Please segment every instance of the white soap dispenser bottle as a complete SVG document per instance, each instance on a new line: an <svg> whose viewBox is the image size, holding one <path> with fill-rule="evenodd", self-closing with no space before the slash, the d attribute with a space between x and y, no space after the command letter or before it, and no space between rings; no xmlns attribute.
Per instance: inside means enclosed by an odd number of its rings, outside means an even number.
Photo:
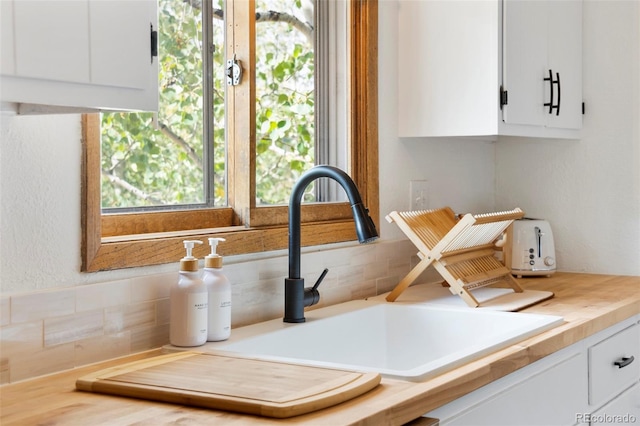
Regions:
<svg viewBox="0 0 640 426"><path fill-rule="evenodd" d="M222 238L209 238L209 243L211 247L211 253L205 257L205 266L203 274L203 280L208 292L208 304L209 308L208 317L208 330L207 341L221 341L229 338L231 330L231 283L223 273L222 265L223 261L222 257L216 252L218 243L226 240Z"/></svg>
<svg viewBox="0 0 640 426"><path fill-rule="evenodd" d="M170 343L175 346L188 347L203 345L207 340L208 306L208 293L198 268L198 259L191 254L195 244L204 244L200 241L194 240L185 240L184 245L187 254L180 262L179 280L170 288Z"/></svg>

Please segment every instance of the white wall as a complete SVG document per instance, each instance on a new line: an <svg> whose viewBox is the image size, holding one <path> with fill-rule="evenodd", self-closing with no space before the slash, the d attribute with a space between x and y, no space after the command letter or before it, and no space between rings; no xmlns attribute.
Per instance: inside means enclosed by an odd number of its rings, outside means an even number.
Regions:
<svg viewBox="0 0 640 426"><path fill-rule="evenodd" d="M133 270L90 274L80 273L81 257L80 193L81 161L81 124L79 115L64 115L34 116L0 116L0 288L2 293L54 288L111 280L140 273ZM167 265L157 268L144 268L146 273L167 271Z"/></svg>
<svg viewBox="0 0 640 426"><path fill-rule="evenodd" d="M61 116L1 118L0 151L0 278L3 290L30 289L68 285L69 278L76 275L80 265L79 251L80 235L80 181L81 154L80 121L77 115Z"/></svg>
<svg viewBox="0 0 640 426"><path fill-rule="evenodd" d="M559 269L567 271L632 275L640 275L640 1L606 1L584 0L584 96L586 107L582 137L579 141L501 138L496 147L496 208L505 208L518 203L530 216L548 219L553 229Z"/></svg>

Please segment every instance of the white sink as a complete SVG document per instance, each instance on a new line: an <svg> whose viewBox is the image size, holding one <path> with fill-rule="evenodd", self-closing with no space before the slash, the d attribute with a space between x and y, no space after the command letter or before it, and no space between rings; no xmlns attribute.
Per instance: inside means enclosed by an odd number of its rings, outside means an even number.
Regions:
<svg viewBox="0 0 640 426"><path fill-rule="evenodd" d="M314 313L324 310L306 312L307 322L300 324L282 324L282 320L276 320L236 330L232 334L232 340L211 345L209 349L237 352L262 359L281 360L302 364L365 371L375 371L387 377L418 381L442 373L556 326L564 321L561 317L520 313L490 311L479 309L430 306L414 304L382 303L355 301L341 304L326 316L314 317ZM336 310L346 312L335 314Z"/></svg>

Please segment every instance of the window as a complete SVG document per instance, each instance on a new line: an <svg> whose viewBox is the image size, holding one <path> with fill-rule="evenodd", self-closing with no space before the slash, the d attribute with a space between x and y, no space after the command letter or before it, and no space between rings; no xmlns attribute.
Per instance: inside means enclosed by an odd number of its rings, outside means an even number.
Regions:
<svg viewBox="0 0 640 426"><path fill-rule="evenodd" d="M83 115L83 138L85 147L83 201L83 271L93 271L174 262L182 256L181 240L185 238L205 238L214 234L227 238L227 243L220 249L224 255L256 252L287 248L287 207L279 205L265 206L256 202L256 148L255 115L244 113L256 109L253 59L255 55L254 32L255 2L245 0L232 3L228 1L226 11L227 27L234 31L225 38L245 69L243 83L228 90L226 131L227 135L227 189L228 207L178 211L136 212L117 214L102 214L100 196L99 115ZM355 0L349 2L349 38L350 42L348 122L350 145L348 171L360 189L365 203L371 211L374 221L378 217L377 132L377 81L376 77L377 5L375 1ZM303 206L303 245L315 245L356 239L349 204L339 203L315 203Z"/></svg>

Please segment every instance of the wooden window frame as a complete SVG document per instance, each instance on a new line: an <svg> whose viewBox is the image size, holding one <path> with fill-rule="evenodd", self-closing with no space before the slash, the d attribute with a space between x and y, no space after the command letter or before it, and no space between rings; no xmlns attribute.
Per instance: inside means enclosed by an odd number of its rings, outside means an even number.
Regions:
<svg viewBox="0 0 640 426"><path fill-rule="evenodd" d="M228 240L218 248L222 255L246 254L288 248L288 206L255 206L255 122L228 121L227 126L234 140L250 142L229 144L228 172L230 176L229 204L234 207L165 212L110 214L102 216L100 193L100 171L99 114L82 115L83 166L82 207L82 271L91 272L176 262L184 255L181 241L186 238L204 240L210 236L222 237ZM350 99L349 104L351 176L360 190L363 201L368 208L375 223L379 227L378 157L377 42L378 9L377 0L351 0L349 4L350 24ZM302 206L302 244L307 246L356 240L352 215L349 203L316 203ZM246 84L236 85L226 107L232 111L238 108L255 112L253 76L255 69L250 60L254 54L253 43L237 43L239 39L253 38L254 25L248 25L249 31L234 34L227 38L231 51L235 51L237 58L249 65L245 73ZM254 1L236 2L236 9L226 11L228 17L249 22L254 19ZM196 247L195 256L202 257L207 253L207 246ZM250 121L255 119L255 113L250 113ZM238 51L239 45L248 46Z"/></svg>

